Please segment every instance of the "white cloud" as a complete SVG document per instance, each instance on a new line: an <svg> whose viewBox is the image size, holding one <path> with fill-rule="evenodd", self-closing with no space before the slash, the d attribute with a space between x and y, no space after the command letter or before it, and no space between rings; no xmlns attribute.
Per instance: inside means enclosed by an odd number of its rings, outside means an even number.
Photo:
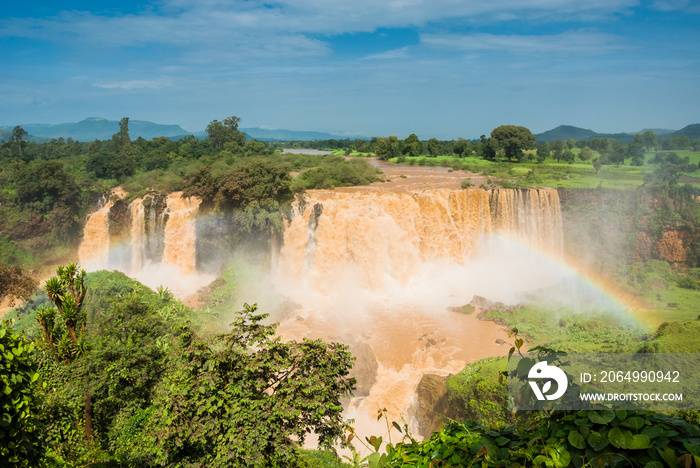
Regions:
<svg viewBox="0 0 700 468"><path fill-rule="evenodd" d="M155 11L146 11L139 15L106 16L77 11L66 11L54 17L9 19L0 20L0 36L29 37L62 41L74 39L116 45L168 44L183 45L210 44L216 41L226 41L229 47L235 47L247 41L259 41L272 35L287 37L321 34L339 34L393 27L422 26L441 21L470 20L485 24L506 20L567 20L571 21L606 18L614 14L627 12L638 4L638 0L483 0L399 0L387 1L365 0L282 0L270 6L262 0L200 1L164 0Z"/></svg>
<svg viewBox="0 0 700 468"><path fill-rule="evenodd" d="M560 34L534 36L516 35L478 34L421 34L421 44L427 46L460 51L478 51L482 50L503 51L514 53L565 53L595 55L605 54L622 49L621 38L613 35L595 32L583 31L571 31Z"/></svg>
<svg viewBox="0 0 700 468"><path fill-rule="evenodd" d="M655 0L651 3L651 7L657 10L664 11L673 11L688 10L693 12L694 9L697 13L698 2L692 2L689 0Z"/></svg>
<svg viewBox="0 0 700 468"><path fill-rule="evenodd" d="M366 60L392 60L408 58L409 54L410 47L409 46L394 49L379 53L369 55L364 58Z"/></svg>
<svg viewBox="0 0 700 468"><path fill-rule="evenodd" d="M130 80L126 81L116 81L99 83L95 83L94 86L99 88L110 89L135 90L136 89L157 89L161 88L165 85L162 81L146 80Z"/></svg>

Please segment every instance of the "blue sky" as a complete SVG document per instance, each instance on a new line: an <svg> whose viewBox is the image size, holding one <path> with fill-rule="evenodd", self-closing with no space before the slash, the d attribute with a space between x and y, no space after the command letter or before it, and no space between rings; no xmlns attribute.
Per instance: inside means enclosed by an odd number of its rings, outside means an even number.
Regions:
<svg viewBox="0 0 700 468"><path fill-rule="evenodd" d="M268 0L170 0L121 2L93 0L13 2L2 6L0 18L0 125L74 122L88 117L129 118L183 126L187 131L202 131L209 121L233 115L241 117L241 126L325 131L339 134L377 136L418 134L419 138L476 138L502 124L525 125L537 134L564 123L603 132L636 131L645 128L680 128L700 121L700 0Z"/></svg>

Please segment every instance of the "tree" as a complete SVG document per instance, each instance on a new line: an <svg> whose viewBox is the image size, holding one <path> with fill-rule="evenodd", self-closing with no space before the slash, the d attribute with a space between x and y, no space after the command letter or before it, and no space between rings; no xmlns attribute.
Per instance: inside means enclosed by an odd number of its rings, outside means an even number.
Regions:
<svg viewBox="0 0 700 468"><path fill-rule="evenodd" d="M402 152L403 154L411 156L418 156L422 154L423 150L423 146L416 134L410 134L403 142L404 146Z"/></svg>
<svg viewBox="0 0 700 468"><path fill-rule="evenodd" d="M12 131L9 141L10 146L13 151L17 153L19 158L22 159L22 150L26 147L27 143L27 139L28 133L20 126L15 126Z"/></svg>
<svg viewBox="0 0 700 468"><path fill-rule="evenodd" d="M296 466L298 446L302 445L308 433L316 433L322 447L329 447L343 435L342 398L349 396L355 382L347 376L353 359L344 345L308 340L284 343L275 336L276 325L263 325L266 314L256 315L257 307L246 305L233 323L230 333L218 336L213 343L207 343L186 327L178 338L176 348L170 355L163 381L158 387L152 419L146 428L155 441L156 464L182 463L188 466Z"/></svg>
<svg viewBox="0 0 700 468"><path fill-rule="evenodd" d="M611 143L613 140L609 138L594 138L589 141L588 146L593 150L598 152L599 154L603 155L607 153Z"/></svg>
<svg viewBox="0 0 700 468"><path fill-rule="evenodd" d="M208 139L211 145L216 149L224 149L224 145L227 143L231 143L234 148L231 149L236 150L244 145L246 139L245 134L239 131L238 128L240 117L232 116L227 118L222 122L214 120L205 128L208 135Z"/></svg>
<svg viewBox="0 0 700 468"><path fill-rule="evenodd" d="M614 140L611 145L608 154L610 161L618 166L624 162L628 155L628 146L626 143Z"/></svg>
<svg viewBox="0 0 700 468"><path fill-rule="evenodd" d="M562 159L566 162L570 164L572 164L575 160L575 154L568 148L563 151L562 155Z"/></svg>
<svg viewBox="0 0 700 468"><path fill-rule="evenodd" d="M558 161L560 161L562 157L565 146L565 142L561 139L557 139L554 143L552 148L553 150L553 157Z"/></svg>
<svg viewBox="0 0 700 468"><path fill-rule="evenodd" d="M45 288L48 299L54 304L55 308L42 307L37 312L37 320L43 333L43 338L46 342L57 365L69 364L85 353L87 346L85 335L87 320L86 312L82 308L87 288L84 283L86 272L80 269L76 264L71 263L64 267L60 265L57 269L57 275L46 281ZM86 388L84 392L84 431L87 441L93 441L92 403L90 390ZM61 321L57 322L58 317Z"/></svg>
<svg viewBox="0 0 700 468"><path fill-rule="evenodd" d="M477 152L480 156L487 160L492 160L490 161L496 160L497 154L491 143L491 138L487 138L486 135L481 135Z"/></svg>
<svg viewBox="0 0 700 468"><path fill-rule="evenodd" d="M246 156L263 155L267 154L267 150L264 143L256 140L249 140L244 145L244 152Z"/></svg>
<svg viewBox="0 0 700 468"><path fill-rule="evenodd" d="M70 208L74 215L79 203L80 189L72 176L65 170L62 161L46 161L34 160L28 164L20 166L14 177L17 200L21 203L35 209L43 214L47 214L58 205Z"/></svg>
<svg viewBox="0 0 700 468"><path fill-rule="evenodd" d="M582 150L580 151L578 157L583 161L587 161L591 159L593 157L594 153L589 147L586 146L580 149Z"/></svg>
<svg viewBox="0 0 700 468"><path fill-rule="evenodd" d="M429 155L435 157L440 154L444 152L443 150L443 146L438 139L433 137L428 140L427 145L427 150Z"/></svg>
<svg viewBox="0 0 700 468"><path fill-rule="evenodd" d="M468 156L471 152L471 142L462 138L458 138L458 140L453 143L452 147L452 151L461 158Z"/></svg>
<svg viewBox="0 0 700 468"><path fill-rule="evenodd" d="M508 125L504 125L494 129L491 133L491 143L497 151L501 149L506 157L511 163L514 159L519 162L523 156L523 150L531 149L535 149L535 137L527 127Z"/></svg>
<svg viewBox="0 0 700 468"><path fill-rule="evenodd" d="M651 130L646 130L642 135L643 143L647 151L652 151L657 147L658 141L658 136Z"/></svg>
<svg viewBox="0 0 700 468"><path fill-rule="evenodd" d="M166 355L172 348L173 335L177 335L178 326L185 323L186 307L165 289L159 288L158 295L148 288L118 272L99 271L85 276L83 285L89 292L84 297L82 308L85 313L83 341L87 343L81 354L66 362L57 346L60 363L56 363L49 346L42 346L43 352L40 358L44 386L43 413L51 416L45 419L45 440L51 452L80 466L90 465L107 450L119 461L119 466L154 466L142 457L140 449L146 438L139 430L149 413L155 388L162 379ZM89 391L94 429L94 439L91 443L85 438L83 425L85 396ZM57 310L53 307L55 336L65 332L65 325Z"/></svg>
<svg viewBox="0 0 700 468"><path fill-rule="evenodd" d="M388 160L392 158L400 156L400 143L397 136L390 136L387 138L380 138L375 146L374 151L380 160Z"/></svg>
<svg viewBox="0 0 700 468"><path fill-rule="evenodd" d="M103 150L89 157L84 166L88 171L93 173L95 177L103 179L114 179L118 180L133 175L135 168L135 163L134 158L129 155L123 155L116 153Z"/></svg>
<svg viewBox="0 0 700 468"><path fill-rule="evenodd" d="M662 139L662 148L666 150L683 150L687 149L690 145L690 138L686 135L673 135L669 137Z"/></svg>
<svg viewBox="0 0 700 468"><path fill-rule="evenodd" d="M540 164L544 162L545 162L546 158L550 156L551 152L551 146L549 142L541 142L537 147L537 160Z"/></svg>
<svg viewBox="0 0 700 468"><path fill-rule="evenodd" d="M116 152L123 156L130 149L131 143L128 126L129 118L125 117L120 120L119 125L120 131L112 135L112 141L114 145Z"/></svg>
<svg viewBox="0 0 700 468"><path fill-rule="evenodd" d="M4 321L0 324L0 386L3 390L0 394L0 411L2 411L2 420L0 424L0 458L5 466L29 467L39 466L38 462L41 456L41 433L38 419L40 399L38 366L34 358L35 344L16 334L10 322Z"/></svg>

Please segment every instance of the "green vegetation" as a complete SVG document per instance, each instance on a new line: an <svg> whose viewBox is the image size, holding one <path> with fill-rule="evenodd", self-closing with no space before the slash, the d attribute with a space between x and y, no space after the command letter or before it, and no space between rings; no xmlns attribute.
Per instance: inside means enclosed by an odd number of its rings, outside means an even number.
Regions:
<svg viewBox="0 0 700 468"><path fill-rule="evenodd" d="M619 316L612 315L607 311L588 311L584 313L554 309L547 302L529 304L529 305L510 308L498 308L487 311L483 317L512 328L516 327L528 342L536 343L570 352L635 352L642 339L646 337L647 332L637 321L635 317L626 315L622 311Z"/></svg>
<svg viewBox="0 0 700 468"><path fill-rule="evenodd" d="M607 410L603 411L556 412L548 413L537 412L520 426L510 426L499 429L474 423L452 423L421 443L405 438L404 443L388 447L378 466L428 467L433 466L472 466L493 467L504 466L519 467L532 466L565 467L570 466L655 467L696 466L700 453L700 429L684 420L655 413Z"/></svg>
<svg viewBox="0 0 700 468"><path fill-rule="evenodd" d="M380 172L373 168L364 161L359 159L355 159L348 161L341 157L331 155L324 158L318 167L309 169L302 172L294 179L291 185L292 191L297 192L309 189L330 189L337 187L359 185L365 185L380 180L376 175Z"/></svg>
<svg viewBox="0 0 700 468"><path fill-rule="evenodd" d="M486 426L501 427L513 422L513 416L508 408L508 396L507 383L499 381L499 376L507 365L505 356L495 358L489 358L467 365L462 371L448 379L447 386L448 399L450 406L450 418L461 421L472 421Z"/></svg>
<svg viewBox="0 0 700 468"><path fill-rule="evenodd" d="M530 150L535 148L535 137L527 128L520 126L506 125L495 128L491 133L491 141L494 152L494 159L498 158L501 154L506 157L510 163L514 160L519 161L524 157L524 150Z"/></svg>
<svg viewBox="0 0 700 468"><path fill-rule="evenodd" d="M353 360L343 345L308 340L284 343L275 338L275 325L264 325L267 314L258 314L255 306L245 305L226 334L206 334L197 330L198 316L161 288L156 293L120 273L97 272L86 275L74 265L59 268L57 276L47 282L44 299L36 298L33 305L16 310L17 327L26 330L33 343L19 337L7 323L0 327L0 365L7 371L2 375L5 391L1 400L6 413L0 441L0 453L15 466L116 466L259 466L336 466L327 455L299 451L305 436L313 431L319 438L321 445L329 448L343 433L341 398L348 396L355 382L347 376ZM36 357L31 356L38 343Z"/></svg>
<svg viewBox="0 0 700 468"><path fill-rule="evenodd" d="M16 128L7 142L0 145L0 264L22 268L17 279L38 274L41 266L67 263L77 249L85 220L109 190L119 185L129 192L128 201L147 192L165 194L180 190L203 198L202 211L223 218L227 234L222 241L228 245L244 241L257 242L269 235L271 229L279 233L282 225L280 214L296 192L310 188L329 188L367 183L377 180L376 171L363 161L347 161L336 156L280 155L270 146L247 138L238 129L239 117L229 117L221 122L214 120L207 128L207 138L203 140L190 136L174 141L164 137L131 140L129 133L129 118L119 121L119 131L108 140L86 143L60 138L41 143L29 141L21 127ZM294 171L304 171L297 180L293 180L289 174ZM9 286L1 289L4 297Z"/></svg>
<svg viewBox="0 0 700 468"><path fill-rule="evenodd" d="M211 222L198 236L205 249L263 246L282 231L282 215L297 191L371 183L378 172L358 157L275 154L276 145L247 140L238 129L238 117L210 123L207 140L129 139L127 118L110 140L84 143L60 139L34 144L18 127L0 150L0 264L0 290L5 297L29 300L12 314L17 323L0 327L4 418L0 427L0 454L16 466L256 466L344 466L331 451L301 451L304 438L313 431L326 446L344 439L340 399L349 396L353 383L347 374L353 360L344 346L314 341L284 343L274 338L275 327L251 305L232 316L256 271L243 261L231 262L209 291L203 311L190 310L163 288L153 291L119 273L98 272L86 275L74 265L59 269L42 292L29 296L36 284L26 271L47 262L63 261L75 249L84 218L107 190L121 184L134 198L151 189L162 194L178 190L203 199L201 208ZM479 140L421 141L417 136L316 142L316 147L422 166L440 166L482 174L485 187L561 187L566 243L588 265L651 308L640 320L656 329L647 331L634 317L591 311L553 310L544 298L521 307L493 307L484 317L518 329L527 341L572 352L696 352L700 346L700 325L697 308L700 287L700 215L697 167L700 159L696 141L681 137L660 140L647 131L626 144L607 138L536 145L531 133L523 127L501 126ZM660 414L625 412L549 413L516 417L508 410L505 386L497 380L505 359L474 362L447 381L451 416L458 420L419 444L397 424L404 443L388 445L386 453L379 453L380 439L366 439L376 452L363 462L373 466L427 466L480 464L484 466L599 466L658 466L680 462L688 466L700 456L698 427ZM215 334L224 319L234 321L229 333ZM697 423L697 414L683 414L685 420ZM457 312L473 314L471 305Z"/></svg>
<svg viewBox="0 0 700 468"><path fill-rule="evenodd" d="M42 456L41 431L39 416L39 407L42 403L39 367L34 357L35 344L13 330L11 322L3 321L0 325L0 389L0 408L2 412L2 419L0 423L0 460L12 466L33 467Z"/></svg>

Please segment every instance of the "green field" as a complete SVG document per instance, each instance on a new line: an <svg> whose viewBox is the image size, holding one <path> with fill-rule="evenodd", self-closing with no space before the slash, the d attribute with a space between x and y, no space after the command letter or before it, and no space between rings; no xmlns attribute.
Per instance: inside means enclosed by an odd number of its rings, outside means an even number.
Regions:
<svg viewBox="0 0 700 468"><path fill-rule="evenodd" d="M525 159L519 163L493 162L477 156L459 157L455 155L431 157L425 156L412 157L406 156L390 159L391 162L410 165L451 167L455 169L462 169L489 177L492 184L486 185L503 186L507 188L539 186L558 188L592 188L633 189L643 185L645 175L653 172L656 166L648 163L656 153L644 153L644 166L633 166L628 163L618 165L603 165L598 173L590 161L582 161L577 158L575 162L569 163L548 158L542 163ZM680 184L689 184L695 187L700 187L700 171L689 173L683 173L679 180ZM690 164L697 166L700 161L700 151L674 151L681 158L688 157ZM572 151L577 154L581 151L575 147Z"/></svg>

